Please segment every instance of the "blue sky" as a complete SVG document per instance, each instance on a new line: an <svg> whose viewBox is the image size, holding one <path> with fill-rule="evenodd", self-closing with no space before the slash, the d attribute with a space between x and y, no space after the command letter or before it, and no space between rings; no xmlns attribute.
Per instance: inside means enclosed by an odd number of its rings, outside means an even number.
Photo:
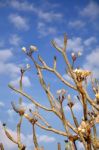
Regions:
<svg viewBox="0 0 99 150"><path fill-rule="evenodd" d="M11 107L11 101L18 101L19 95L11 91L8 87L8 83L10 83L17 87L18 87L17 83L20 75L19 68L26 65L28 62L31 66L31 70L26 73L24 79L24 83L23 83L25 91L31 95L43 105L48 105L47 99L45 94L40 85L36 73L36 71L31 61L26 56L21 49L24 46L28 48L32 44L38 46L38 51L33 55L37 59L38 53L42 56L49 66L52 66L53 57L56 55L58 60L57 64L59 64L57 68L63 77L69 80L66 74L65 69L66 67L61 55L52 47L51 42L52 39L55 39L58 44L62 46L63 40L63 36L65 32L68 38L67 53L70 59L71 52L76 52L80 51L83 53L82 57L77 60L75 67L81 66L83 68L88 69L93 71L95 77L99 78L99 28L99 4L98 0L92 0L94 1L86 0L73 0L69 1L51 0L38 0L40 1L32 0L0 0L0 130L2 134L0 134L0 143L1 141L5 144L5 149L10 150L16 149L15 145L12 145L9 140L6 139L6 144L4 139L5 137L1 126L2 122L6 122L8 127L15 136L15 129L18 119L18 115L14 113ZM66 138L50 133L49 133L37 128L37 133L40 145L44 145L45 150L56 149L57 145L57 142L61 141L62 147L64 149L64 139ZM47 72L48 73L44 73L45 81L50 83L52 92L56 97L56 91L61 88L68 89L70 94L70 90L66 87L53 75ZM31 138L32 140L31 131L31 125L24 119L24 124L22 128L22 134L23 140L28 146L27 150L31 150L33 145L31 145ZM53 126L57 128L60 126L60 129L63 130L61 123L51 114L47 115L44 111L40 112L46 117ZM81 114L78 113L82 111L80 105L77 103L74 110L79 119L81 119ZM28 105L28 107L32 107L28 100L24 98L23 100L25 105ZM68 113L67 118L70 119L70 114L68 108L64 106L65 111ZM72 98L77 93L72 92ZM27 143L27 137L30 140Z"/></svg>

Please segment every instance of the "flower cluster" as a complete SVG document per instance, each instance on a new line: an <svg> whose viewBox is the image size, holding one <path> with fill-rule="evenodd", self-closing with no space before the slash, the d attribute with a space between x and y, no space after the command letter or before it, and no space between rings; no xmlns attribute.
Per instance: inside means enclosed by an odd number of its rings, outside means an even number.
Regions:
<svg viewBox="0 0 99 150"><path fill-rule="evenodd" d="M90 126L88 122L86 121L82 121L79 127L78 126L78 131L82 133L84 136L85 134L85 137L89 135L90 133Z"/></svg>
<svg viewBox="0 0 99 150"><path fill-rule="evenodd" d="M58 96L57 100L61 103L63 102L65 98L66 90L64 89L58 89L60 90L56 90L58 91L56 92Z"/></svg>
<svg viewBox="0 0 99 150"><path fill-rule="evenodd" d="M26 110L26 109L22 104L18 105L20 104L16 105L15 104L13 101L12 103L11 103L13 108L16 113L19 113L20 116L24 115L24 114Z"/></svg>
<svg viewBox="0 0 99 150"><path fill-rule="evenodd" d="M64 89L59 89L58 91L57 89L57 94L60 95L64 95L66 92L66 90Z"/></svg>
<svg viewBox="0 0 99 150"><path fill-rule="evenodd" d="M99 93L96 93L95 95L96 99L99 99Z"/></svg>
<svg viewBox="0 0 99 150"><path fill-rule="evenodd" d="M82 55L82 53L80 52L76 53L72 52L71 54L73 62L77 60L76 59Z"/></svg>
<svg viewBox="0 0 99 150"><path fill-rule="evenodd" d="M24 71L28 71L26 70L30 69L31 66L29 65L31 64L26 64L26 66L25 67L21 67L20 71L21 71L22 74L26 72Z"/></svg>
<svg viewBox="0 0 99 150"><path fill-rule="evenodd" d="M29 51L27 51L26 47L22 47L22 51L26 53L27 55L31 56L33 52L37 51L37 47L33 45L31 45L29 49Z"/></svg>
<svg viewBox="0 0 99 150"><path fill-rule="evenodd" d="M77 69L73 70L73 71L76 76L77 81L81 82L82 81L86 79L86 77L87 77L92 73L90 71L86 70L78 69Z"/></svg>

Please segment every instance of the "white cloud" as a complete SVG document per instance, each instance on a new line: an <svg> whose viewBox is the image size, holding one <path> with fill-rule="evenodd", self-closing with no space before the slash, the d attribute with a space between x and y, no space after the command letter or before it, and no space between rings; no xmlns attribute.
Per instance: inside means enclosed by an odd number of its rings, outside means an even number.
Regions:
<svg viewBox="0 0 99 150"><path fill-rule="evenodd" d="M43 37L48 35L51 34L55 34L56 33L56 29L53 27L48 27L45 23L39 22L37 28L38 33L39 31L40 36L38 37Z"/></svg>
<svg viewBox="0 0 99 150"><path fill-rule="evenodd" d="M0 142L2 142L4 146L5 149L10 150L17 150L17 145L10 141L5 134L4 130L3 129L1 121L0 124ZM28 150L33 149L33 136L29 134L27 135L25 135L21 133L21 138L24 145L26 145L27 148L25 149ZM14 131L8 128L8 130L14 138L15 139L17 139L17 135L16 131Z"/></svg>
<svg viewBox="0 0 99 150"><path fill-rule="evenodd" d="M83 51L84 49L83 43L81 42L83 42L81 38L79 37L75 38L73 38L68 40L67 47L68 50L71 51L78 52L79 51Z"/></svg>
<svg viewBox="0 0 99 150"><path fill-rule="evenodd" d="M4 45L4 41L0 39L0 47L3 47Z"/></svg>
<svg viewBox="0 0 99 150"><path fill-rule="evenodd" d="M73 107L73 111L76 112L81 112L83 109L82 104L80 102L76 102Z"/></svg>
<svg viewBox="0 0 99 150"><path fill-rule="evenodd" d="M15 114L16 114L14 110L12 109L8 109L7 112L8 117L8 121L13 122L14 120Z"/></svg>
<svg viewBox="0 0 99 150"><path fill-rule="evenodd" d="M83 146L82 142L77 141L76 144L78 149L80 150L84 150L84 146Z"/></svg>
<svg viewBox="0 0 99 150"><path fill-rule="evenodd" d="M10 22L18 29L23 30L28 30L29 28L28 22L26 18L16 14L11 14L9 17Z"/></svg>
<svg viewBox="0 0 99 150"><path fill-rule="evenodd" d="M0 107L4 107L5 106L4 102L0 101Z"/></svg>
<svg viewBox="0 0 99 150"><path fill-rule="evenodd" d="M52 143L56 141L57 140L53 137L46 135L38 135L37 133L37 138L39 143ZM23 135L23 141L26 145L27 146L26 150L34 149L33 148L33 135L31 134L29 134L26 136ZM28 139L28 140L27 141L27 139Z"/></svg>
<svg viewBox="0 0 99 150"><path fill-rule="evenodd" d="M23 87L30 87L31 85L31 83L28 77L26 76L24 76L23 79ZM14 86L19 86L20 77L18 77L18 78L11 81L10 84Z"/></svg>
<svg viewBox="0 0 99 150"><path fill-rule="evenodd" d="M93 1L91 1L84 9L80 11L80 14L83 16L91 18L89 19L94 19L98 17L99 15L99 4Z"/></svg>
<svg viewBox="0 0 99 150"><path fill-rule="evenodd" d="M86 62L83 67L86 69L88 69L93 72L94 77L99 78L99 48L95 48L97 49L94 49L91 53L86 56L86 61L84 62Z"/></svg>
<svg viewBox="0 0 99 150"><path fill-rule="evenodd" d="M26 150L30 150L33 149L34 146L33 141L33 135L32 134L29 134L25 136L24 134L22 138L23 140L22 139L23 142L26 146ZM28 140L27 141L27 139L28 139Z"/></svg>
<svg viewBox="0 0 99 150"><path fill-rule="evenodd" d="M96 37L92 36L84 40L80 37L75 37L68 39L67 46L67 51L78 52L78 51L82 52L86 49L87 50L86 48L89 48L87 47L92 48L90 47L93 43L94 45L97 41ZM58 37L60 38L55 38L56 43L60 46L63 47L63 42L64 44L63 39L62 37Z"/></svg>
<svg viewBox="0 0 99 150"><path fill-rule="evenodd" d="M12 63L8 63L0 62L0 74L9 75L9 77L14 77L18 75L20 71L19 70L19 69L16 65Z"/></svg>
<svg viewBox="0 0 99 150"><path fill-rule="evenodd" d="M33 6L33 3L30 3L26 1L21 2L23 1L11 0L10 4L11 6L12 7L20 11L32 11L36 8Z"/></svg>
<svg viewBox="0 0 99 150"><path fill-rule="evenodd" d="M12 0L10 4L9 4L11 7L20 11L29 11L33 13L37 18L39 23L37 23L37 30L39 34L39 38L44 37L50 34L53 35L51 34L56 34L56 32L57 32L55 27L50 26L47 24L45 23L52 23L56 21L61 21L63 17L63 14L61 13L47 10L45 11L44 7L40 7L34 3L33 2L31 3L27 1L22 1ZM28 21L27 19L22 17L22 16L14 14L11 14L9 17L10 20L14 25L17 29L27 29L29 28ZM45 2L44 4L45 6L49 3ZM50 5L47 6L50 8L52 8L52 6Z"/></svg>
<svg viewBox="0 0 99 150"><path fill-rule="evenodd" d="M46 22L51 22L57 20L59 20L63 18L63 15L61 13L57 13L50 11L52 12L47 12L40 10L38 12L37 10L38 17Z"/></svg>
<svg viewBox="0 0 99 150"><path fill-rule="evenodd" d="M12 34L14 35L11 35L9 39L9 43L12 45L17 46L20 44L21 40L21 38L16 34Z"/></svg>
<svg viewBox="0 0 99 150"><path fill-rule="evenodd" d="M59 20L63 18L63 15L60 13L55 12L51 11L50 12L46 11L42 10L44 9L39 8L33 4L34 3L30 3L26 1L21 2L23 1L12 0L10 3L10 6L20 11L30 11L35 13L39 18L40 19L41 19L46 22L51 22L55 20ZM38 10L39 9L39 12Z"/></svg>
<svg viewBox="0 0 99 150"><path fill-rule="evenodd" d="M3 129L1 121L0 122L0 142L2 142L4 146L5 149L10 150L14 150L12 149L17 150L17 145L13 143L9 140L5 134L4 130ZM26 145L26 150L34 149L33 148L33 135L32 134L24 135L22 132L21 135L22 143ZM38 141L38 142L51 143L56 141L57 140L53 137L46 135L37 135ZM17 139L17 135L16 131L12 131L14 130L8 128L8 130L15 139Z"/></svg>
<svg viewBox="0 0 99 150"><path fill-rule="evenodd" d="M82 111L83 109L83 108L80 102L75 102L73 108L74 114L76 112L77 113ZM68 111L66 112L70 111L70 108L67 106L65 106L64 109L64 111Z"/></svg>
<svg viewBox="0 0 99 150"><path fill-rule="evenodd" d="M8 109L7 114L8 112L9 117L12 118L14 114L14 110L12 109Z"/></svg>
<svg viewBox="0 0 99 150"><path fill-rule="evenodd" d="M63 110L67 112L71 111L69 110L71 109L67 106L64 106Z"/></svg>
<svg viewBox="0 0 99 150"><path fill-rule="evenodd" d="M96 37L92 37L94 36L90 37L84 41L84 45L89 46L92 44L97 42L97 41Z"/></svg>
<svg viewBox="0 0 99 150"><path fill-rule="evenodd" d="M78 28L77 29L85 26L85 22L84 22L80 20L76 20L74 21L70 21L68 25L74 28Z"/></svg>
<svg viewBox="0 0 99 150"><path fill-rule="evenodd" d="M35 105L32 103L27 103L23 102L22 104L24 108L25 106L26 112L27 114L29 110L29 109L34 110L35 110Z"/></svg>
<svg viewBox="0 0 99 150"><path fill-rule="evenodd" d="M99 48L96 49L91 52L93 53L88 54L86 58L87 62L92 66L97 66L98 68L99 64L98 61L99 63ZM94 58L96 59L93 59Z"/></svg>
<svg viewBox="0 0 99 150"><path fill-rule="evenodd" d="M70 51L76 52L81 51L85 50L84 49L83 40L79 37L74 37L70 39L68 39L67 46L67 50ZM63 47L63 38L59 37L61 38L55 38L56 44L57 42L59 46Z"/></svg>
<svg viewBox="0 0 99 150"><path fill-rule="evenodd" d="M57 140L53 137L52 137L45 135L40 135L38 136L38 140L39 142L50 143L55 142Z"/></svg>
<svg viewBox="0 0 99 150"><path fill-rule="evenodd" d="M12 51L9 49L2 49L4 50L0 50L0 74L9 75L10 77L15 76L18 74L19 74L19 68L13 63L7 62L12 58L13 54Z"/></svg>
<svg viewBox="0 0 99 150"><path fill-rule="evenodd" d="M9 49L1 49L0 52L0 62L4 62L11 58L13 55L11 50Z"/></svg>
<svg viewBox="0 0 99 150"><path fill-rule="evenodd" d="M5 134L5 133L3 129L1 121L0 122L0 143L1 141L4 145L4 148L8 150L14 150L12 149L16 150L17 149L16 145L9 140ZM12 131L11 134L12 132L15 138L15 132Z"/></svg>
<svg viewBox="0 0 99 150"><path fill-rule="evenodd" d="M64 73L63 78L73 84L73 79L67 74L65 74Z"/></svg>
<svg viewBox="0 0 99 150"><path fill-rule="evenodd" d="M30 3L27 1L23 1L11 0L10 5L11 7L16 9L20 11L30 11L35 13L39 18L40 19L42 19L46 22L51 22L55 20L59 20L62 19L63 15L60 13L55 12L51 11L50 12L46 11L45 11L42 9L37 7L37 6L33 4L35 3ZM52 7L52 5L46 5L49 7ZM44 5L48 4L48 2L44 2L47 3ZM53 5L54 6L58 5L56 4L57 5ZM38 10L39 9L39 12Z"/></svg>
<svg viewBox="0 0 99 150"><path fill-rule="evenodd" d="M58 37L60 38L56 38L54 39L57 44L61 47L63 47L63 37Z"/></svg>

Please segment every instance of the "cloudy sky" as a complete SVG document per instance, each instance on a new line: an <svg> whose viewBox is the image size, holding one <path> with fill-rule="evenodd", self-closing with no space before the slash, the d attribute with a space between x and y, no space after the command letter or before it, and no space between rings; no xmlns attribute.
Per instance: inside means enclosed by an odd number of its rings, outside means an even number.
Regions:
<svg viewBox="0 0 99 150"><path fill-rule="evenodd" d="M18 102L19 95L15 93L8 88L8 84L10 83L17 87L20 75L20 67L25 66L28 62L31 66L31 69L25 75L23 81L24 90L30 95L31 95L43 105L47 105L47 99L45 94L41 88L37 76L36 71L32 63L26 55L22 52L21 48L24 46L28 49L31 44L38 46L38 51L33 55L37 59L38 53L42 56L49 66L52 66L53 58L56 54L58 61L58 70L65 79L69 80L67 76L65 71L66 67L63 60L61 55L52 47L51 42L52 39L55 39L58 44L62 46L63 42L63 36L65 32L68 38L67 53L70 59L71 52L76 52L80 51L83 53L82 57L77 60L76 67L80 66L86 69L93 70L93 74L97 79L99 76L99 38L99 0L70 0L65 1L55 0L0 0L0 142L3 142L5 146L5 150L11 150L16 149L16 146L7 139L2 129L2 123L6 122L10 132L16 137L16 125L18 121L18 116L12 109L11 105L11 101ZM37 133L39 144L44 146L46 150L57 149L57 142L61 142L63 149L64 147L64 141L65 137L61 137L57 135L49 133L37 128ZM22 138L23 142L27 145L27 150L31 150L33 146L32 143L31 125L24 119L24 124L22 127ZM48 73L44 73L45 81L50 84L52 92L56 97L56 91L60 88L67 88L56 78L52 74ZM63 130L61 123L51 114L46 114L45 112L41 112L54 127L57 128L60 126L60 129ZM80 119L81 116L78 112L82 113L82 109L77 101L75 108L74 109L75 113L77 114ZM28 108L34 109L34 107L27 99L23 98L24 104ZM69 120L70 116L69 109L64 105L64 111L67 111L68 115L67 117ZM83 150L82 146L79 148ZM71 94L74 95L74 93Z"/></svg>

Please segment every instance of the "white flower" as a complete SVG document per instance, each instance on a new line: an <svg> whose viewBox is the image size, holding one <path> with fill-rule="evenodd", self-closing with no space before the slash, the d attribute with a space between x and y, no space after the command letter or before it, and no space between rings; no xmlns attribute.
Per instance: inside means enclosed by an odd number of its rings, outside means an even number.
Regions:
<svg viewBox="0 0 99 150"><path fill-rule="evenodd" d="M74 57L75 55L74 51L73 53L72 51L71 56Z"/></svg>
<svg viewBox="0 0 99 150"><path fill-rule="evenodd" d="M26 64L26 69L29 69L30 68L30 64Z"/></svg>
<svg viewBox="0 0 99 150"><path fill-rule="evenodd" d="M95 96L98 100L99 98L99 93L96 93Z"/></svg>
<svg viewBox="0 0 99 150"><path fill-rule="evenodd" d="M30 46L30 51L35 52L33 51L37 51L37 47L33 45Z"/></svg>
<svg viewBox="0 0 99 150"><path fill-rule="evenodd" d="M22 51L26 52L26 47L22 47Z"/></svg>
<svg viewBox="0 0 99 150"><path fill-rule="evenodd" d="M84 80L86 78L91 74L91 72L87 70L77 69L73 70L74 74L75 72L76 77L79 82Z"/></svg>
<svg viewBox="0 0 99 150"><path fill-rule="evenodd" d="M92 73L90 71L86 70L79 69L75 69L73 72L77 75L79 75L83 77L86 77L90 75Z"/></svg>
<svg viewBox="0 0 99 150"><path fill-rule="evenodd" d="M68 96L68 100L71 100L71 97L69 93Z"/></svg>
<svg viewBox="0 0 99 150"><path fill-rule="evenodd" d="M82 69L79 69L76 68L76 69L72 71L77 74L79 73L82 73Z"/></svg>
<svg viewBox="0 0 99 150"><path fill-rule="evenodd" d="M80 56L82 56L82 54L79 50L78 54L78 58Z"/></svg>
<svg viewBox="0 0 99 150"><path fill-rule="evenodd" d="M63 96L66 92L66 90L64 89L59 89L61 90L57 90L57 94L60 95L61 93Z"/></svg>
<svg viewBox="0 0 99 150"><path fill-rule="evenodd" d="M82 133L85 133L87 131L84 129L82 129Z"/></svg>

